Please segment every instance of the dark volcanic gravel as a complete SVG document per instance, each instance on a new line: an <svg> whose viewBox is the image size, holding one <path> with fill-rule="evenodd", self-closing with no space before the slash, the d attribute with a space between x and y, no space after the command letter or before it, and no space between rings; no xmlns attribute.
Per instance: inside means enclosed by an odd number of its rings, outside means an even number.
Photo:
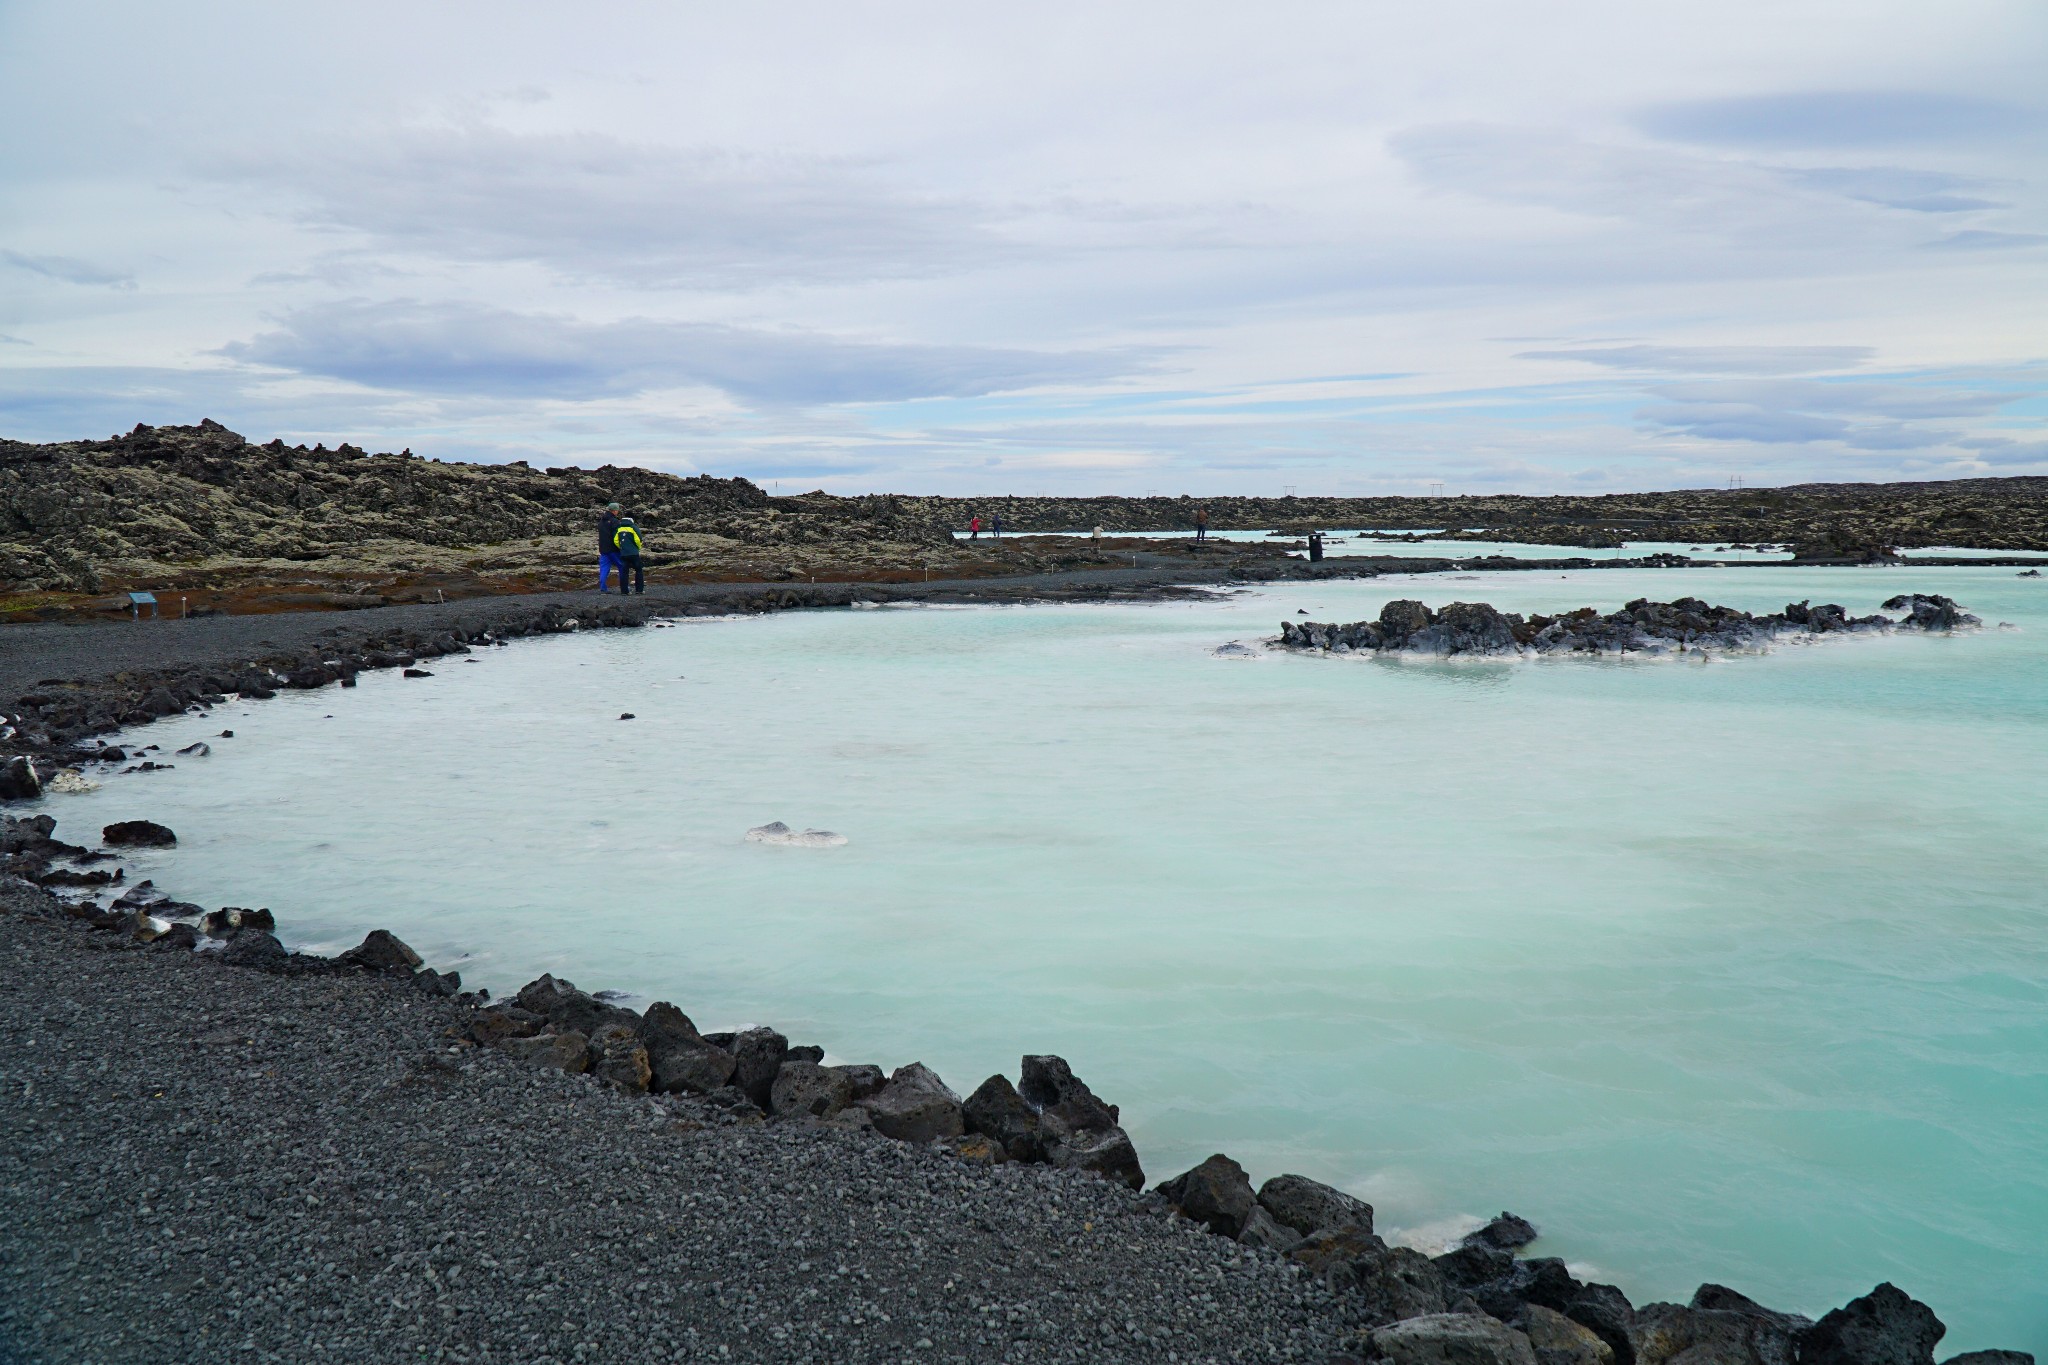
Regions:
<svg viewBox="0 0 2048 1365"><path fill-rule="evenodd" d="M71 923L10 912L36 891L0 892L0 1359L9 1362L607 1361L1326 1361L1350 1331L1342 1306L1304 1272L1158 1211L1159 1200L1047 1166L978 1166L932 1149L821 1127L737 1122L683 1102L629 1096L445 1038L463 1006L375 976L262 976L190 953L139 948Z"/></svg>
<svg viewBox="0 0 2048 1365"><path fill-rule="evenodd" d="M122 670L215 666L257 653L333 647L392 627L431 634L453 628L485 630L515 613L551 605L593 610L614 605L657 613L682 608L793 598L795 605L843 603L851 593L872 599L1013 600L1022 597L1152 593L1194 583L1224 581L1225 571L1167 565L1120 570L1098 570L905 584L720 583L651 585L646 594L629 598L586 591L480 597L442 604L398 605L355 611L288 612L182 619L0 625L0 697L10 697L47 679L101 678Z"/></svg>

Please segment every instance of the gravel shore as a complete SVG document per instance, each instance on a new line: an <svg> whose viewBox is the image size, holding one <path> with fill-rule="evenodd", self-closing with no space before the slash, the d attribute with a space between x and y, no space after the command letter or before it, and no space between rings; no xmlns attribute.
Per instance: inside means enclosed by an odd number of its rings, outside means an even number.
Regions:
<svg viewBox="0 0 2048 1365"><path fill-rule="evenodd" d="M1163 1212L1161 1202L1087 1175L1037 1166L971 1164L940 1150L806 1123L734 1121L685 1099L619 1095L590 1078L531 1068L493 1049L449 1046L462 1006L376 976L281 977L237 970L202 955L138 947L61 920L15 914L39 891L0 894L0 1360L20 1365L62 1362L571 1361L1328 1361L1353 1332L1343 1304L1302 1270Z"/></svg>

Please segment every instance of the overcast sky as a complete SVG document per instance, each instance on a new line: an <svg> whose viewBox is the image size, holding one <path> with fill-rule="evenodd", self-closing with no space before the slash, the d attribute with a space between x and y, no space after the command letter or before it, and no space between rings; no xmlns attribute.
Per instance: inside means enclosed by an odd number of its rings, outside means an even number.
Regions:
<svg viewBox="0 0 2048 1365"><path fill-rule="evenodd" d="M628 462L841 491L1311 493L1565 491L2048 472L2048 16L2040 0L1199 4L552 3L148 4L0 0L0 436L50 441L212 416L251 436L538 464Z"/></svg>

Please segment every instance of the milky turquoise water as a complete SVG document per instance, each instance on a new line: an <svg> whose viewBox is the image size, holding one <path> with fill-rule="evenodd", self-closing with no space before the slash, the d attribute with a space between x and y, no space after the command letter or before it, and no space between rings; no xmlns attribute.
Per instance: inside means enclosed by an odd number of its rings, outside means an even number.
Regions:
<svg viewBox="0 0 2048 1365"><path fill-rule="evenodd" d="M2005 570L1760 568L1467 575L1286 586L1198 604L813 612L533 641L435 662L424 682L387 676L151 727L166 750L231 725L211 756L51 802L64 836L137 815L171 823L181 847L136 860L181 897L277 908L287 940L331 951L382 925L473 982L503 991L542 971L679 1002L705 1028L769 1021L843 1059L930 1063L964 1091L1027 1051L1056 1051L1123 1110L1153 1179L1223 1149L1260 1177L1299 1170L1367 1196L1385 1229L1421 1231L1511 1208L1545 1227L1541 1245L1646 1301L1721 1281L1782 1307L1815 1313L1890 1278L1930 1302L1952 1327L1943 1349L2048 1345L2048 586ZM1361 658L1212 659L1215 644L1270 635L1283 615L1356 620L1396 595L1548 610L1688 593L1756 610L1807 597L1865 611L1905 588L1946 592L2012 632L1844 640L1707 663L1583 661L1403 663ZM774 819L846 833L835 851L750 845L746 828Z"/></svg>
<svg viewBox="0 0 2048 1365"><path fill-rule="evenodd" d="M1536 544L1523 542L1428 539L1393 541L1375 539L1356 530L1333 531L1324 548L1328 558L1354 556L1447 558L1457 560L1497 556L1512 559L1556 559L1585 558L1604 560L1670 554L1743 563L1790 563L1793 557L1789 549L1734 548L1717 542L1633 541L1618 547L1597 548ZM2048 560L2048 552L1942 546L1913 548L1900 552L1905 559L1950 558L2018 558ZM1257 530L1212 531L1209 538L1245 543L1297 543L1301 537L1279 537ZM1117 537L1186 541L1192 532L1180 531L1116 532ZM965 540L965 533L955 533L955 540ZM1086 533L1053 533L1080 537ZM1417 535L1421 532L1401 531L1402 535Z"/></svg>

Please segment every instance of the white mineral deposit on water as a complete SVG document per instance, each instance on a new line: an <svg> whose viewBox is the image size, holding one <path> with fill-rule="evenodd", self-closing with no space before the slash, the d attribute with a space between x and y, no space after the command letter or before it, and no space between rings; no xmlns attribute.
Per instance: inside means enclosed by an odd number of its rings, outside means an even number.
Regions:
<svg viewBox="0 0 2048 1365"><path fill-rule="evenodd" d="M1439 1228L1507 1207L1546 1229L1540 1248L1619 1282L1639 1303L1719 1280L1781 1307L1816 1313L1889 1278L1930 1302L1951 1325L1947 1349L2048 1346L2048 592L2009 568L1758 568L1458 575L1276 587L1209 603L781 615L524 642L425 681L366 674L361 684L179 719L145 732L167 751L233 726L209 755L51 802L66 838L130 816L168 822L180 847L133 860L182 898L277 908L287 940L333 952L379 925L499 993L543 971L678 1002L706 1029L767 1021L846 1060L931 1063L963 1092L1028 1051L1058 1051L1123 1112L1155 1180L1221 1149L1261 1176L1293 1169L1371 1199L1385 1228ZM1214 657L1218 644L1271 636L1282 617L1358 620L1397 595L1537 611L1689 594L1758 611L1809 597L1866 612L1903 590L1946 592L1993 625L1971 635L1845 638L1720 661L1396 662L1269 653L1249 666ZM828 856L761 848L743 831L775 819L848 834Z"/></svg>

